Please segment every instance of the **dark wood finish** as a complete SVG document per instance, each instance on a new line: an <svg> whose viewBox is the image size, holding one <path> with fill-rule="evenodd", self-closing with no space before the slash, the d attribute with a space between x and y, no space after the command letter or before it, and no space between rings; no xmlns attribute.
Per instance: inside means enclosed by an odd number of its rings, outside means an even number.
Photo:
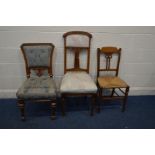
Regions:
<svg viewBox="0 0 155 155"><path fill-rule="evenodd" d="M41 76L44 70L48 70L48 73L51 78L53 76L52 69L52 59L54 48L55 46L51 43L25 43L21 45L21 50L23 54L25 62L26 72L27 78L29 78L31 73L31 69L32 70L36 71L37 75L40 76ZM47 66L43 66L31 67L28 65L28 63L24 49L24 47L25 47L27 46L35 46L33 47L38 46L50 46L51 48L50 63L48 67Z"/></svg>
<svg viewBox="0 0 155 155"><path fill-rule="evenodd" d="M25 43L21 45L21 51L22 51L25 62L25 63L26 74L27 78L30 78L31 74L31 70L37 71L36 72L37 76L42 76L44 70L48 70L48 74L51 78L53 77L52 68L52 59L54 48L55 46L51 43ZM51 47L51 51L50 60L49 66L44 66L30 67L28 64L27 58L25 53L24 48L26 46L49 46ZM50 101L51 113L51 119L55 119L56 117L56 97L52 99L41 99L37 100L33 99L29 99L30 101L35 102L47 102L49 103ZM20 99L18 99L18 105L20 109L21 113L21 119L24 120L25 120L25 111L24 106L25 108L25 103L26 99L25 101Z"/></svg>
<svg viewBox="0 0 155 155"><path fill-rule="evenodd" d="M104 47L100 48L97 48L97 78L100 77L100 72L109 71L115 71L115 76L117 77L118 75L120 62L121 54L121 48L111 47ZM118 99L116 100L121 100L123 101L122 106L122 112L126 111L125 110L127 99L130 86L129 88L128 84L125 88L124 86L125 91L121 89L123 89L124 88L115 88L111 87L112 91L110 96L104 96L103 93L103 88L99 85L98 81L97 84L99 89L98 90L98 94L100 98L100 99L107 100L113 100ZM113 55L117 55L118 56L117 59L117 63L116 68L111 68L111 64L110 66L111 60ZM101 67L100 62L101 64L100 59L101 55L104 55L106 59L105 68L101 68L100 65ZM121 97L116 91L116 89L117 89L122 93ZM98 112L100 112L100 103L99 101L98 108ZM117 96L114 96L115 95Z"/></svg>
<svg viewBox="0 0 155 155"><path fill-rule="evenodd" d="M89 73L90 57L90 51L91 41L92 35L90 33L82 31L70 31L72 32L68 32L63 35L64 41L64 74L69 71L84 71L88 73ZM94 114L94 110L96 106L96 101L97 93L62 93L61 96L61 105L62 115L64 116L66 115L65 110L66 101L66 97L71 96L91 96L92 99L90 111L90 115L93 116ZM82 35L87 36L89 41L88 42L88 46L82 46L84 47L78 46L67 46L67 37L71 35ZM67 56L68 50L73 51L75 55L74 60L74 68L67 68ZM80 68L80 60L79 56L80 52L86 52L87 54L87 67L85 68Z"/></svg>
<svg viewBox="0 0 155 155"><path fill-rule="evenodd" d="M90 96L92 101L91 100L90 111L90 115L93 116L95 111L97 107L96 108L96 103L97 93L62 93L61 96L61 106L62 116L65 116L66 114L65 110L66 108L65 109L66 103L66 98L70 96L76 97L75 96L81 97L82 96L88 96L86 97Z"/></svg>
<svg viewBox="0 0 155 155"><path fill-rule="evenodd" d="M20 110L21 114L21 120L24 121L25 119L25 105L24 100L18 100L18 106Z"/></svg>
<svg viewBox="0 0 155 155"><path fill-rule="evenodd" d="M61 94L61 108L62 116L65 116L66 115L65 110L65 99L66 95L65 94Z"/></svg>
<svg viewBox="0 0 155 155"><path fill-rule="evenodd" d="M122 112L124 112L125 111L127 99L129 91L129 87L127 87L125 91L125 96L123 102L122 108Z"/></svg>
<svg viewBox="0 0 155 155"><path fill-rule="evenodd" d="M51 118L53 121L56 117L56 102L54 101L52 102L51 103Z"/></svg>

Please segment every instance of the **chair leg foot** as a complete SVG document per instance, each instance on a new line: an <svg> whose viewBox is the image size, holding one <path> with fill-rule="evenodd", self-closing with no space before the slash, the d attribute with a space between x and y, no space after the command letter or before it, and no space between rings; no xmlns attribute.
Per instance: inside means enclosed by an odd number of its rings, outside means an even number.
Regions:
<svg viewBox="0 0 155 155"><path fill-rule="evenodd" d="M100 113L100 107L97 107L97 113Z"/></svg>
<svg viewBox="0 0 155 155"><path fill-rule="evenodd" d="M56 119L56 102L52 102L51 105L51 118L52 120Z"/></svg>
<svg viewBox="0 0 155 155"><path fill-rule="evenodd" d="M93 103L91 103L91 112L90 112L90 116L93 116L94 115L94 104ZM93 99L92 99L93 100ZM92 101L93 102L93 101Z"/></svg>
<svg viewBox="0 0 155 155"><path fill-rule="evenodd" d="M97 107L97 111L99 114L101 110L100 106L101 108L101 102L102 94L102 90L103 89L99 88L98 93L98 100L97 104L98 102Z"/></svg>
<svg viewBox="0 0 155 155"><path fill-rule="evenodd" d="M100 102L101 98L102 97L98 96L97 105L97 110L96 108L97 113L100 113L101 110L100 109L101 104L100 106L101 102L100 104L101 100Z"/></svg>
<svg viewBox="0 0 155 155"><path fill-rule="evenodd" d="M111 93L111 97L113 97L115 90L115 88L113 88Z"/></svg>
<svg viewBox="0 0 155 155"><path fill-rule="evenodd" d="M126 104L127 98L126 96L123 101L122 108L121 107L121 112L124 112L126 108Z"/></svg>
<svg viewBox="0 0 155 155"><path fill-rule="evenodd" d="M21 119L23 121L27 120L25 118L25 117L22 116Z"/></svg>
<svg viewBox="0 0 155 155"><path fill-rule="evenodd" d="M18 100L18 106L20 110L21 116L21 120L24 121L25 121L25 105L24 100Z"/></svg>
<svg viewBox="0 0 155 155"><path fill-rule="evenodd" d="M56 118L56 116L51 116L51 120L55 120Z"/></svg>
<svg viewBox="0 0 155 155"><path fill-rule="evenodd" d="M121 111L124 112L126 108L126 104L128 96L129 88L130 87L127 87L125 92L125 96L123 102L122 108Z"/></svg>
<svg viewBox="0 0 155 155"><path fill-rule="evenodd" d="M124 106L121 110L121 112L124 112L125 110Z"/></svg>
<svg viewBox="0 0 155 155"><path fill-rule="evenodd" d="M94 114L94 107L96 110L96 95L92 95L91 107L91 111L90 115L93 116Z"/></svg>
<svg viewBox="0 0 155 155"><path fill-rule="evenodd" d="M62 97L61 100L61 108L62 116L66 116L65 109L65 97Z"/></svg>

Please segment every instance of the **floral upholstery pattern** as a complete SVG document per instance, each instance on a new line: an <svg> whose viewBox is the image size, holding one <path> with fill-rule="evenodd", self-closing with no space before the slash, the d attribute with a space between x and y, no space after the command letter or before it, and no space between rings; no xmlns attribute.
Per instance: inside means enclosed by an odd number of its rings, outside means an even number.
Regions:
<svg viewBox="0 0 155 155"><path fill-rule="evenodd" d="M56 87L54 82L52 78L48 77L31 77L27 79L19 89L16 94L19 99L50 99L54 97L56 97Z"/></svg>
<svg viewBox="0 0 155 155"><path fill-rule="evenodd" d="M50 60L51 51L51 47L46 45L47 46L45 46L41 45L43 46L25 46L24 49L25 54L28 64L29 67L47 66L49 66Z"/></svg>
<svg viewBox="0 0 155 155"><path fill-rule="evenodd" d="M92 79L89 74L85 72L76 71L74 72L67 72L64 76L62 80L61 86L60 88L60 92L63 93L96 93L97 91L97 87L95 83Z"/></svg>

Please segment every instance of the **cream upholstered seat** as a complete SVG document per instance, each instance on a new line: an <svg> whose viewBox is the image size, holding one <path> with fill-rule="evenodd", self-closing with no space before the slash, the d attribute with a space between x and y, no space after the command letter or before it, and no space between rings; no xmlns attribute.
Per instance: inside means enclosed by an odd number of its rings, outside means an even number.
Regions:
<svg viewBox="0 0 155 155"><path fill-rule="evenodd" d="M90 58L90 48L92 35L90 33L82 31L70 31L63 34L64 42L64 75L61 84L60 88L61 98L61 102L62 114L64 117L65 113L65 102L67 97L72 96L88 96L92 98L90 108L90 114L92 115L94 114L94 110L96 106L97 87L95 83L89 74Z"/></svg>
<svg viewBox="0 0 155 155"><path fill-rule="evenodd" d="M61 87L60 86L60 91L63 93L96 93L97 91L97 87L95 83L92 79L88 73L80 71L79 72L75 71L71 71L73 72L67 72L64 76L62 80Z"/></svg>
<svg viewBox="0 0 155 155"><path fill-rule="evenodd" d="M126 88L128 86L126 82L121 79L121 78L113 76L103 76L105 77L100 77L98 78L98 82L101 88Z"/></svg>

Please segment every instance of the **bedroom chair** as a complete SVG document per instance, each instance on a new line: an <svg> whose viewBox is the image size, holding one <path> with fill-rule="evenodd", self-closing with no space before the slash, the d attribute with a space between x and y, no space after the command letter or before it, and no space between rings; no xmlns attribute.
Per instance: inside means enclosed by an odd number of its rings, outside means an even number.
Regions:
<svg viewBox="0 0 155 155"><path fill-rule="evenodd" d="M26 72L27 78L20 88L18 90L16 94L18 101L18 105L20 109L21 113L21 119L25 121L25 108L24 110L25 105L25 101L31 100L30 101L42 102L46 102L50 103L51 111L51 119L55 119L56 115L55 116L56 104L56 89L55 84L52 77L53 77L52 70L52 59L54 47L55 46L51 43L25 43L21 45L21 50L23 54L25 62Z"/></svg>
<svg viewBox="0 0 155 155"><path fill-rule="evenodd" d="M63 35L64 41L64 75L61 84L60 88L61 96L61 102L62 114L64 117L65 113L65 100L67 96L91 96L92 101L91 108L91 115L95 114L94 113L94 109L96 101L97 91L97 87L95 83L89 74L90 54L90 48L92 35L90 33L82 31L70 31L72 32L68 32ZM69 61L71 65L71 58L67 57L72 55L73 57L72 67L69 67L68 63ZM85 53L85 59L86 61L83 60L84 56ZM82 63L85 63L85 68L84 66ZM83 53L83 57L81 56Z"/></svg>
<svg viewBox="0 0 155 155"><path fill-rule="evenodd" d="M99 97L103 99L103 103L105 99L106 100L110 100L117 99L123 100L121 111L123 112L125 111L126 103L128 95L129 89L129 85L124 81L120 78L118 76L119 67L121 55L121 48L111 47L103 47L97 49L97 83L99 90ZM105 95L105 90L111 90L110 93L110 95ZM100 102L99 105L98 109L100 112ZM101 76L101 72L105 74L103 74ZM101 62L101 58L103 58L102 60ZM113 73L115 74L112 74Z"/></svg>

